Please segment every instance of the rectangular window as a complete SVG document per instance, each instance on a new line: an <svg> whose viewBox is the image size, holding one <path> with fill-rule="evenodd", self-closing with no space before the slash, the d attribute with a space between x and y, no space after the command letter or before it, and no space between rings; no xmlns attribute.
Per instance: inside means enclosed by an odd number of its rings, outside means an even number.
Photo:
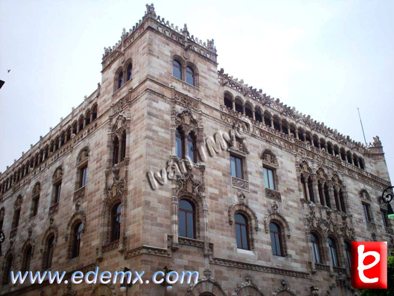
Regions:
<svg viewBox="0 0 394 296"><path fill-rule="evenodd" d="M80 188L84 187L87 183L87 175L88 169L87 171L87 166L83 166L85 167L80 168L79 177L80 177L79 182L79 188Z"/></svg>
<svg viewBox="0 0 394 296"><path fill-rule="evenodd" d="M386 210L382 209L381 210L382 219L383 221L383 225L387 228L389 227L388 214L388 212Z"/></svg>
<svg viewBox="0 0 394 296"><path fill-rule="evenodd" d="M368 223L372 222L372 217L370 207L370 205L366 203L362 203L363 205L364 213L367 224Z"/></svg>
<svg viewBox="0 0 394 296"><path fill-rule="evenodd" d="M264 184L265 188L272 189L270 190L274 190L276 189L274 177L274 170L270 168L264 167L263 166Z"/></svg>
<svg viewBox="0 0 394 296"><path fill-rule="evenodd" d="M242 179L244 178L243 173L243 167L242 158L232 155L230 157L230 164L231 176L234 177Z"/></svg>

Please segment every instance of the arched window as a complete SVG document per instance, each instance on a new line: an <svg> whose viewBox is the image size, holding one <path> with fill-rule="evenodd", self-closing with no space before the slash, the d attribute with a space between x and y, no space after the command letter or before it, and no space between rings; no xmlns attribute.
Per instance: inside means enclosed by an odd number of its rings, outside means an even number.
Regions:
<svg viewBox="0 0 394 296"><path fill-rule="evenodd" d="M187 66L186 69L186 82L191 85L195 86L195 74L193 69L189 66Z"/></svg>
<svg viewBox="0 0 394 296"><path fill-rule="evenodd" d="M264 123L265 125L270 127L272 126L271 123L272 118L271 114L267 111L265 111L264 114Z"/></svg>
<svg viewBox="0 0 394 296"><path fill-rule="evenodd" d="M110 241L112 242L116 241L120 239L120 234L121 218L121 214L122 206L120 202L114 205L111 210L111 224Z"/></svg>
<svg viewBox="0 0 394 296"><path fill-rule="evenodd" d="M79 256L80 254L80 250L81 238L84 226L82 222L79 222L75 224L72 230L72 237L71 254L71 258L74 258Z"/></svg>
<svg viewBox="0 0 394 296"><path fill-rule="evenodd" d="M174 59L173 62L173 76L178 79L182 80L182 68L181 63L177 60Z"/></svg>
<svg viewBox="0 0 394 296"><path fill-rule="evenodd" d="M241 249L250 250L249 238L248 231L248 221L246 217L242 214L240 213L236 213L234 217L235 223L236 240L237 244L237 248Z"/></svg>
<svg viewBox="0 0 394 296"><path fill-rule="evenodd" d="M352 164L352 155L350 151L347 151L346 156L347 154L347 162L350 164Z"/></svg>
<svg viewBox="0 0 394 296"><path fill-rule="evenodd" d="M310 241L312 246L312 250L313 262L321 265L322 261L320 250L320 241L317 235L313 233L311 233L310 236Z"/></svg>
<svg viewBox="0 0 394 296"><path fill-rule="evenodd" d="M231 110L233 109L233 99L230 93L226 92L224 95L224 105Z"/></svg>
<svg viewBox="0 0 394 296"><path fill-rule="evenodd" d="M262 122L263 120L262 113L260 108L255 108L255 120L259 122Z"/></svg>
<svg viewBox="0 0 394 296"><path fill-rule="evenodd" d="M6 257L5 262L3 274L3 278L2 281L3 285L5 285L9 284L10 280L10 273L12 268L13 262L13 256L14 255L10 254Z"/></svg>
<svg viewBox="0 0 394 296"><path fill-rule="evenodd" d="M243 113L244 111L243 103L240 98L236 98L235 101L235 111L240 112L238 113Z"/></svg>
<svg viewBox="0 0 394 296"><path fill-rule="evenodd" d="M193 132L190 132L187 138L187 155L192 162L196 162L197 161L196 138Z"/></svg>
<svg viewBox="0 0 394 296"><path fill-rule="evenodd" d="M113 158L112 156L113 160L113 165L117 164L119 161L119 140L117 136L115 136L113 140L112 146L113 152L112 150Z"/></svg>
<svg viewBox="0 0 394 296"><path fill-rule="evenodd" d="M123 84L123 71L121 71L118 73L117 80L117 89L121 88Z"/></svg>
<svg viewBox="0 0 394 296"><path fill-rule="evenodd" d="M132 77L132 65L130 62L127 67L127 73L126 78L127 76L127 81L129 81Z"/></svg>
<svg viewBox="0 0 394 296"><path fill-rule="evenodd" d="M250 118L253 119L253 110L252 106L248 103L246 103L245 108L245 115Z"/></svg>
<svg viewBox="0 0 394 296"><path fill-rule="evenodd" d="M121 139L121 144L120 157L120 161L123 161L125 159L126 153L126 131L123 131Z"/></svg>
<svg viewBox="0 0 394 296"><path fill-rule="evenodd" d="M339 266L338 261L338 255L337 246L335 240L329 237L328 240L329 249L330 253L331 261L333 267L337 267Z"/></svg>
<svg viewBox="0 0 394 296"><path fill-rule="evenodd" d="M297 131L298 135L298 139L301 141L305 141L305 132L300 126Z"/></svg>
<svg viewBox="0 0 394 296"><path fill-rule="evenodd" d="M50 269L52 265L52 261L53 255L54 250L55 238L54 234L50 234L47 239L45 245L44 256L43 265L43 269L46 270Z"/></svg>
<svg viewBox="0 0 394 296"><path fill-rule="evenodd" d="M271 246L273 255L278 256L284 256L282 238L282 232L281 228L277 223L273 222L272 221L269 225L271 241Z"/></svg>
<svg viewBox="0 0 394 296"><path fill-rule="evenodd" d="M178 230L179 236L191 238L195 238L195 209L193 204L189 201L185 199L181 199L179 202L178 219Z"/></svg>
<svg viewBox="0 0 394 296"><path fill-rule="evenodd" d="M179 126L176 130L176 156L181 159L182 158L183 158L185 153L184 152L184 139L183 132Z"/></svg>
<svg viewBox="0 0 394 296"><path fill-rule="evenodd" d="M274 129L280 132L281 131L281 127L280 118L276 115L274 115L273 119Z"/></svg>
<svg viewBox="0 0 394 296"><path fill-rule="evenodd" d="M29 244L25 246L23 254L22 263L22 267L21 271L28 271L30 270L30 266L32 257L32 250L33 250L31 245Z"/></svg>

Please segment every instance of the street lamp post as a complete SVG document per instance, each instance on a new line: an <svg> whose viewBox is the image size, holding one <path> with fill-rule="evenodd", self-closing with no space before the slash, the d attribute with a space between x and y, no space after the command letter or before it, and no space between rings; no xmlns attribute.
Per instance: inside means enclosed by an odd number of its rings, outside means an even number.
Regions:
<svg viewBox="0 0 394 296"><path fill-rule="evenodd" d="M393 200L394 196L393 190L394 186L389 186L383 191L382 195L382 199L387 205L387 211L388 211L387 215L388 219L393 220L394 220L394 214L393 209L391 206L390 202Z"/></svg>

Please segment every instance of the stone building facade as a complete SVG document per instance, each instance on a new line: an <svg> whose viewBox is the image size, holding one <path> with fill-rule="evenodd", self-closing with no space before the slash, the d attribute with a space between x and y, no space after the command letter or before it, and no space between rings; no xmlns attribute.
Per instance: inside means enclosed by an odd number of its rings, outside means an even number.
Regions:
<svg viewBox="0 0 394 296"><path fill-rule="evenodd" d="M182 30L157 15L152 4L148 6L143 18L129 31L124 31L119 42L113 48L106 48L102 62L102 80L95 91L27 152L0 175L0 227L6 238L1 245L1 295L268 295L354 295L358 293L350 287L349 262L349 242L353 240L372 240L387 241L391 250L393 246L392 224L384 218L387 208L379 200L382 190L390 184L382 146L377 136L368 147L360 144L235 78L218 69L217 54L213 40L203 42L189 33L186 24ZM100 285L11 285L7 275L10 270L92 270L97 266L102 270L145 270L148 275L157 270L197 270L201 274L198 283L190 285L134 285L123 291L118 284Z"/></svg>

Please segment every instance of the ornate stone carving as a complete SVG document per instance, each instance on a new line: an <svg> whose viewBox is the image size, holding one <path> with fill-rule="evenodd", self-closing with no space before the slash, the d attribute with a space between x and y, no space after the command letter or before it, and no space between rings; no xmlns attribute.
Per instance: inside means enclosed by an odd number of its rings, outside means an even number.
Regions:
<svg viewBox="0 0 394 296"><path fill-rule="evenodd" d="M282 280L281 281L281 287L280 287L274 291L272 295L275 296L282 296L282 294L288 296L296 296L296 292L291 289L290 288L286 280L284 279Z"/></svg>

